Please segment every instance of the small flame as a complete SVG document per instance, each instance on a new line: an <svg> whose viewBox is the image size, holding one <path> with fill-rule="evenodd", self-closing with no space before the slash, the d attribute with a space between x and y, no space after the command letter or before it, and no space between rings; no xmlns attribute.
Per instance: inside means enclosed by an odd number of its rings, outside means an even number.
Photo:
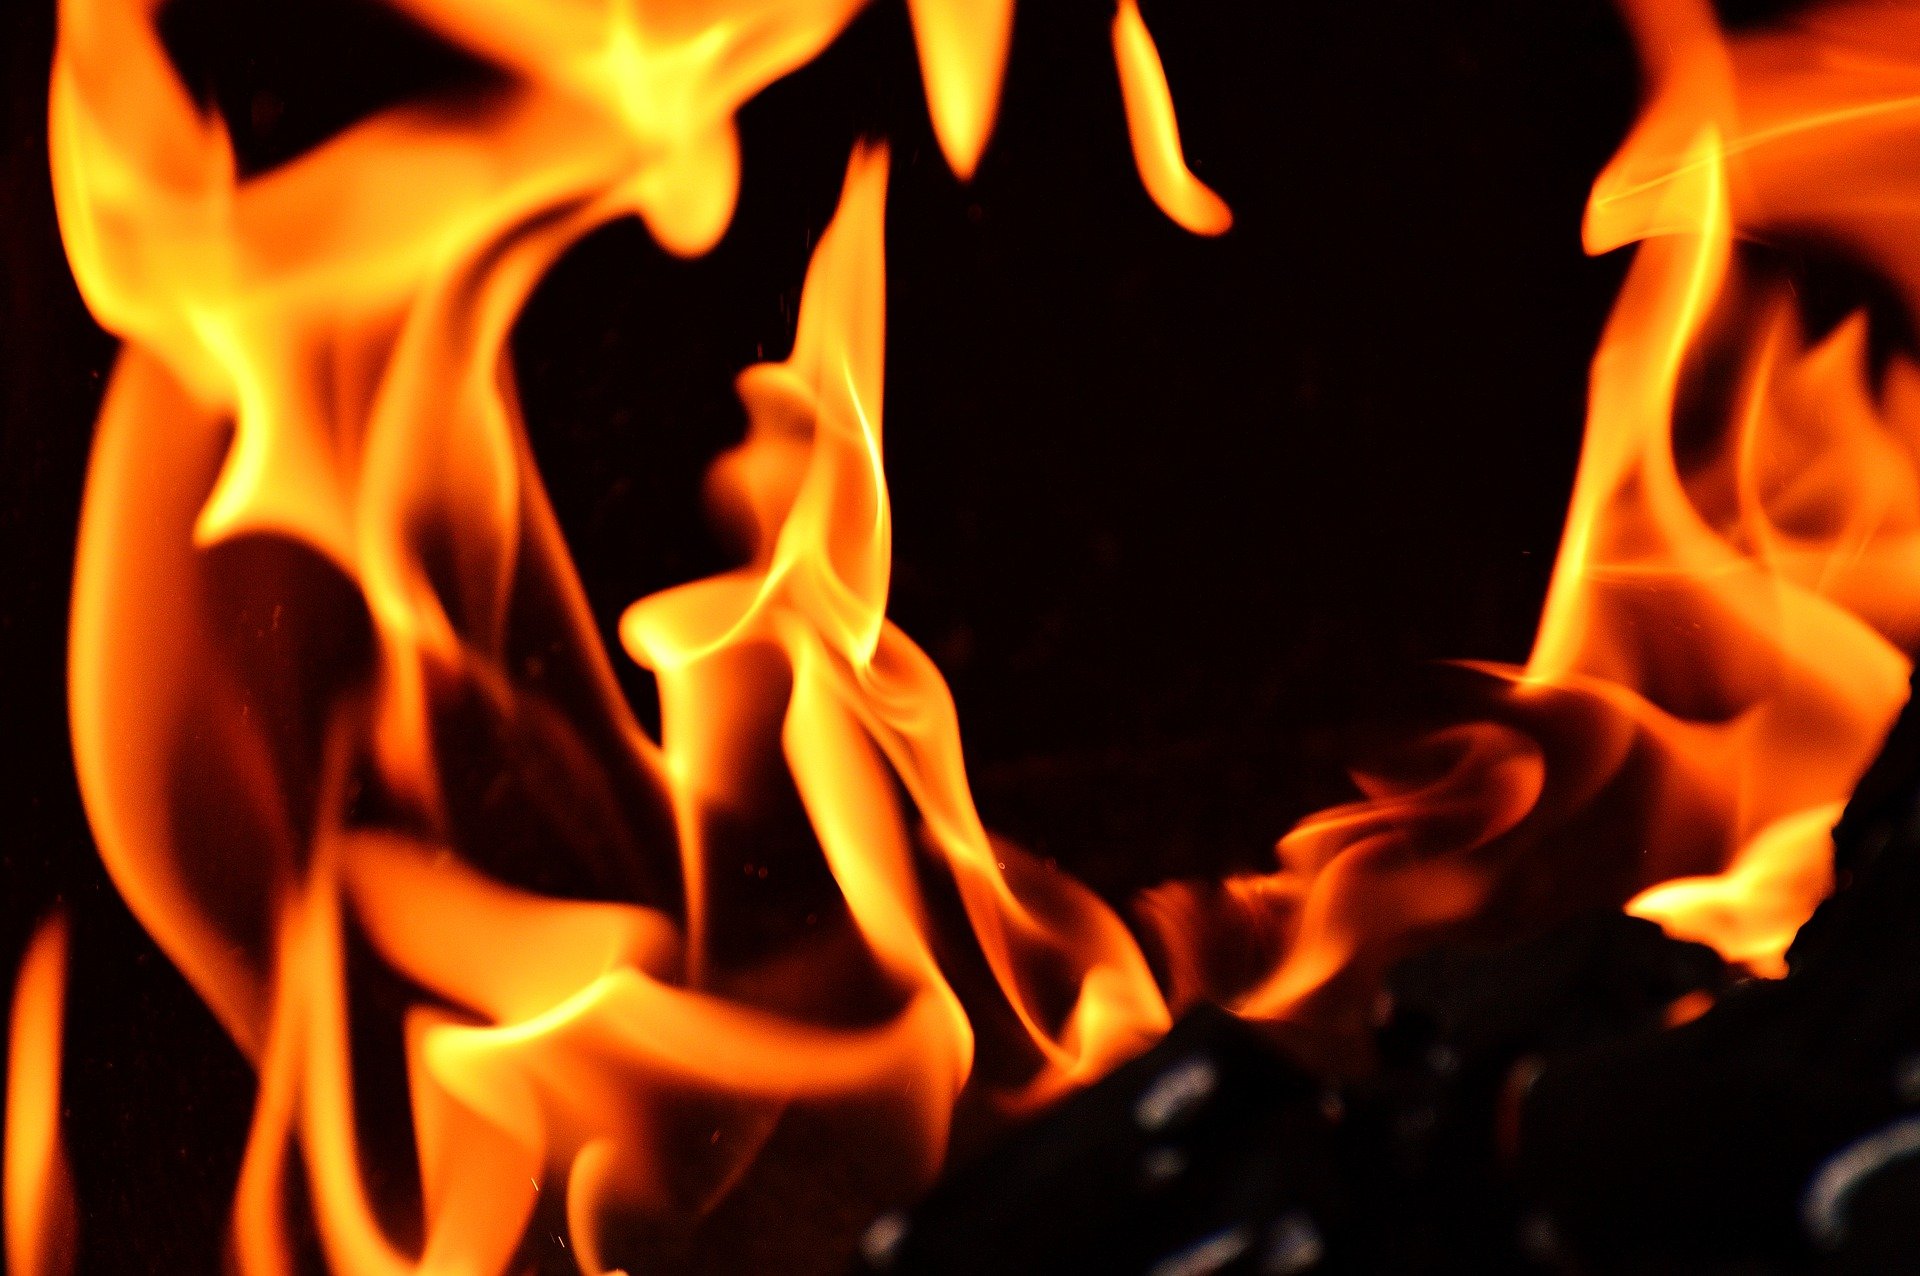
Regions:
<svg viewBox="0 0 1920 1276"><path fill-rule="evenodd" d="M1627 904L1627 912L1656 922L1676 937L1711 943L1726 957L1765 977L1778 978L1787 974L1784 953L1809 913L1809 902L1824 898L1832 889L1832 830L1842 806L1833 802L1784 817L1759 833L1739 850L1732 864L1719 875L1674 879L1643 891Z"/></svg>
<svg viewBox="0 0 1920 1276"><path fill-rule="evenodd" d="M38 927L21 962L13 997L6 1094L4 1161L4 1215L7 1270L18 1276L64 1276L74 1268L75 1219L69 1172L61 1132L61 1046L65 995L67 932L64 917L57 914Z"/></svg>
<svg viewBox="0 0 1920 1276"><path fill-rule="evenodd" d="M1186 164L1170 89L1160 56L1135 0L1120 0L1112 31L1113 47L1136 165L1144 185L1156 205L1177 224L1195 234L1213 236L1225 233L1232 225L1232 213L1223 200L1190 172Z"/></svg>
<svg viewBox="0 0 1920 1276"><path fill-rule="evenodd" d="M908 0L934 131L952 170L963 179L971 178L992 132L1013 26L1014 0Z"/></svg>

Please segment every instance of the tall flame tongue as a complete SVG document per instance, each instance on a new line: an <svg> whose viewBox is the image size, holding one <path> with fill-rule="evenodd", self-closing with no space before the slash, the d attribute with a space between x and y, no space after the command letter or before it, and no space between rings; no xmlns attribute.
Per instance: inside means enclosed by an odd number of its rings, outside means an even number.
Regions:
<svg viewBox="0 0 1920 1276"><path fill-rule="evenodd" d="M1524 668L1477 667L1497 677L1490 716L1419 741L1360 783L1365 800L1310 817L1280 842L1280 871L1211 888L1171 885L1146 900L1177 974L1176 1002L1202 994L1235 996L1245 1012L1356 1030L1386 965L1437 936L1539 925L1572 908L1622 904L1765 974L1783 973L1785 944L1831 884L1829 828L1907 693L1908 655L1920 638L1920 365L1898 354L1875 380L1862 313L1809 345L1790 294L1734 253L1735 234L1839 243L1885 272L1910 308L1920 301L1920 262L1913 250L1920 191L1911 157L1920 135L1920 27L1911 10L1875 3L1828 6L1790 30L1724 38L1705 3L1633 0L1625 8L1650 70L1651 94L1635 133L1595 185L1584 230L1590 252L1641 243L1593 364L1587 434L1567 524L1534 650ZM1714 384L1712 368L1738 368L1732 392Z"/></svg>
<svg viewBox="0 0 1920 1276"><path fill-rule="evenodd" d="M58 915L42 924L29 943L16 980L11 1013L6 1087L4 1160L0 1167L0 1183L4 1188L4 1230L7 1270L17 1276L66 1276L74 1267L75 1211L60 1124L62 1036L65 997L67 934L64 918Z"/></svg>
<svg viewBox="0 0 1920 1276"><path fill-rule="evenodd" d="M260 1090L238 1190L233 1246L242 1272L294 1271L299 1235L316 1234L330 1268L362 1275L507 1270L539 1216L588 1273L684 1243L724 1198L795 1192L798 1178L847 1197L811 1224L831 1233L933 1174L964 1090L985 1109L1030 1105L1109 1067L1166 1028L1168 1011L1127 929L1093 894L986 835L968 793L952 699L930 660L885 619L891 528L881 457L886 151L862 145L807 275L793 356L740 377L750 431L713 469L713 497L749 552L746 567L637 602L620 625L625 648L657 676L664 716L656 745L619 696L520 424L505 343L520 304L551 261L596 224L637 213L672 250L701 252L725 229L738 183L733 109L826 45L858 8L848 0L528 6L489 0L404 0L412 16L501 66L507 83L485 96L404 106L366 120L284 167L243 180L220 122L190 100L156 37L154 0L63 0L51 119L58 207L75 274L95 314L127 342L102 411L81 529L74 602L71 700L78 775L104 859L128 902L258 1067ZM913 6L939 138L959 171L971 171L990 132L1011 7L922 0ZM1162 76L1152 194L1181 171ZM750 881L794 882L782 910L739 888L742 858ZM833 1175L813 1172L823 1145L848 1148ZM368 1106L384 1080L408 1102ZM795 841L786 794L811 832Z"/></svg>

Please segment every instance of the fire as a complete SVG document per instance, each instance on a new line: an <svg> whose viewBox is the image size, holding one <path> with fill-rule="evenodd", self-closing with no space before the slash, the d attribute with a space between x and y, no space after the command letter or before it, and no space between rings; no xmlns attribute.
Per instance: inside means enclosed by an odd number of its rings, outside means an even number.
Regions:
<svg viewBox="0 0 1920 1276"><path fill-rule="evenodd" d="M7 1270L19 1276L63 1276L72 1270L74 1258L74 1205L59 1120L61 1100L61 1035L64 1013L67 934L64 917L57 915L42 924L30 942L19 971L12 1006L6 1097L4 1167L4 1212Z"/></svg>
<svg viewBox="0 0 1920 1276"><path fill-rule="evenodd" d="M1126 924L1086 888L988 834L971 800L953 700L932 661L886 618L893 527L882 458L887 147L855 147L837 214L812 254L792 354L740 374L747 436L712 467L708 496L744 553L739 568L634 602L619 643L659 684L663 729L649 737L620 694L527 443L505 348L515 316L546 269L591 229L633 215L671 252L701 254L726 231L739 186L738 107L832 43L861 0L588 0L537 9L503 0L393 0L400 10L502 70L497 88L388 108L273 171L242 177L222 123L183 87L156 33L157 0L63 0L49 121L62 234L89 307L126 344L99 419L75 572L70 687L76 768L102 856L126 900L259 1071L259 1092L234 1207L233 1257L248 1276L295 1271L310 1233L333 1271L490 1273L523 1263L536 1230L559 1236L584 1273L612 1272L705 1239L704 1223L825 1143L847 1145L874 1206L902 1199L937 1172L958 1113L1017 1113L1102 1073L1164 1032L1173 1007L1207 996L1335 1038L1360 1024L1379 973L1413 947L1468 928L1539 925L1582 905L1625 905L1767 973L1828 882L1826 829L1902 698L1920 625L1920 363L1872 360L1864 315L1810 339L1791 293L1742 256L1740 237L1813 232L1844 242L1912 290L1905 164L1920 76L1906 20L1881 5L1836 6L1804 30L1726 39L1703 3L1632 0L1653 86L1644 118L1592 195L1587 248L1641 245L1594 364L1585 451L1534 654L1523 668L1486 667L1488 715L1425 736L1357 777L1361 799L1311 817L1281 839L1275 874L1151 893L1141 909L1165 962L1165 993ZM16 1005L7 1146L9 1261L36 1273L60 1262L56 1074L61 934L37 942ZM934 133L955 174L972 175L991 138L1013 23L1012 0L909 3ZM1180 227L1220 235L1233 214L1186 166L1164 67L1134 0L1120 0L1111 34L1141 184ZM405 1078L406 1129L371 1129L364 1091L384 1069ZM740 862L790 883L807 920L738 888ZM1702 388L1708 351L1735 383Z"/></svg>
<svg viewBox="0 0 1920 1276"><path fill-rule="evenodd" d="M899 1200L938 1169L958 1104L1015 1113L1108 1069L1166 1029L1167 1007L1129 930L1094 894L986 834L969 795L952 698L930 660L885 618L892 533L881 451L887 149L856 148L839 211L813 253L792 356L740 376L749 434L713 468L711 498L748 553L740 569L638 601L620 624L621 643L659 681L664 728L650 739L619 694L526 443L504 350L511 324L534 283L569 245L610 218L637 215L672 252L703 253L728 225L740 178L733 111L829 44L860 7L849 0L580 4L547 11L483 0L405 0L404 11L507 73L496 91L390 108L273 171L242 178L221 121L190 98L161 46L151 0L65 0L50 104L56 198L75 276L97 318L127 342L101 414L80 537L73 610L71 704L78 775L102 855L125 898L259 1070L259 1092L234 1207L233 1252L241 1272L294 1271L304 1213L332 1270L372 1273L506 1270L539 1220L591 1274L685 1242L722 1200L751 1186L792 1120L854 1132L877 1205ZM971 173L991 133L1012 6L918 0L912 7L935 131L957 174ZM1188 201L1164 76L1140 90L1138 15L1121 66L1149 193ZM398 1141L369 1132L362 1114L370 1014L402 1051L412 1128ZM797 934L727 887L742 846L810 890L809 931ZM780 793L795 795L819 857L780 851ZM414 1202L375 1195L395 1162L418 1175ZM533 811L533 828L502 832L501 805ZM18 1048L48 1050L44 1024Z"/></svg>
<svg viewBox="0 0 1920 1276"><path fill-rule="evenodd" d="M1575 907L1621 904L1766 975L1783 974L1785 945L1831 885L1831 825L1906 696L1920 608L1920 366L1904 353L1875 368L1864 311L1809 341L1792 292L1740 243L1785 237L1844 245L1887 274L1910 308L1920 299L1910 236L1919 77L1910 11L1884 4L1831 4L1793 28L1728 38L1704 3L1633 0L1624 7L1649 69L1648 103L1632 136L1595 184L1583 233L1590 253L1640 245L1593 363L1586 437L1565 532L1532 655L1523 668L1473 667L1490 677L1490 717L1414 743L1382 773L1356 775L1364 800L1310 817L1280 841L1280 870L1215 888L1169 885L1148 898L1147 916L1174 957L1176 1003L1204 995L1232 997L1245 1013L1356 1030L1379 974L1397 957L1446 935L1537 926ZM1715 385L1713 367L1738 369L1728 385Z"/></svg>

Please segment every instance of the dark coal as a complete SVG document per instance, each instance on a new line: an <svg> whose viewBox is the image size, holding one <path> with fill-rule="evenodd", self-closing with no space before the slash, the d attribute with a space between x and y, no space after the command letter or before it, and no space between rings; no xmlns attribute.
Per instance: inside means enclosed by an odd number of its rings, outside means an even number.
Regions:
<svg viewBox="0 0 1920 1276"><path fill-rule="evenodd" d="M1711 950L1670 940L1649 923L1609 913L1585 917L1545 938L1505 949L1432 953L1397 970L1382 1001L1378 1070L1362 1081L1339 1085L1312 1077L1260 1031L1214 1008L1197 1009L1152 1051L1048 1112L988 1157L954 1174L916 1209L878 1219L866 1237L863 1270L905 1273L1086 1271L1171 1276L1252 1273L1448 1271L1469 1260L1477 1272L1538 1270L1535 1256L1553 1247L1508 1180L1502 1137L1519 1081L1532 1074L1540 1054L1659 1025L1676 999L1724 987L1727 971Z"/></svg>
<svg viewBox="0 0 1920 1276"><path fill-rule="evenodd" d="M1584 915L1540 938L1499 948L1437 950L1406 962L1389 979L1376 1040L1380 1069L1352 1087L1345 1141L1348 1177L1381 1225L1362 1232L1356 1271L1443 1271L1470 1259L1478 1272L1529 1271L1558 1262L1562 1246L1549 1217L1535 1212L1510 1175L1521 1101L1548 1059L1630 1034L1659 1033L1673 1011L1720 995L1731 983L1727 967L1710 948L1669 938L1651 923L1613 911Z"/></svg>
<svg viewBox="0 0 1920 1276"><path fill-rule="evenodd" d="M1219 1010L1203 1009L1185 1018L1156 1048L1046 1112L1012 1141L952 1175L914 1210L877 1219L863 1240L860 1270L902 1273L1152 1273L1157 1276L1206 1276L1219 1271L1313 1271L1325 1255L1328 1233L1344 1225L1332 1122L1322 1101L1322 1087L1250 1027Z"/></svg>
<svg viewBox="0 0 1920 1276"><path fill-rule="evenodd" d="M1527 1099L1522 1130L1522 1173L1572 1245L1606 1270L1676 1256L1700 1262L1760 1264L1760 1270L1920 1271L1920 1177L1910 1170L1920 1142L1920 998L1920 712L1910 703L1836 829L1836 890L1795 938L1785 980L1741 986L1701 1019L1670 1032L1638 1034L1550 1062Z"/></svg>

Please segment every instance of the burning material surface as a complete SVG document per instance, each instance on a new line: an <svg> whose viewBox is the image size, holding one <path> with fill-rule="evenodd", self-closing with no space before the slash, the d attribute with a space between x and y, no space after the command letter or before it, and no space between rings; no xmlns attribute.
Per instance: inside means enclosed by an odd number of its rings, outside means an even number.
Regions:
<svg viewBox="0 0 1920 1276"><path fill-rule="evenodd" d="M1568 918L1623 906L1766 976L1831 881L1829 827L1904 696L1920 601L1919 373L1905 354L1877 352L1865 314L1810 338L1792 296L1741 239L1792 234L1840 240L1905 290L1918 27L1895 5L1831 5L1799 26L1727 39L1704 5L1628 4L1650 71L1646 113L1589 204L1589 249L1640 245L1595 363L1585 452L1536 647L1522 667L1483 666L1479 715L1428 733L1356 777L1363 797L1307 819L1281 840L1276 873L1156 889L1140 905L1147 945L1091 889L985 830L968 787L955 705L934 662L888 618L893 525L882 454L887 146L856 147L835 218L812 251L791 355L740 374L747 437L713 464L706 491L742 565L635 601L618 638L659 689L657 739L622 696L528 445L506 339L532 288L581 236L632 215L675 254L707 252L729 225L741 178L734 112L832 43L860 7L850 1L568 4L550 13L488 0L406 0L400 11L489 70L486 80L381 110L282 164L254 173L183 81L147 0L65 0L50 112L54 178L69 259L93 314L126 342L101 412L75 571L70 692L77 771L101 853L122 896L244 1052L260 1080L236 1196L231 1251L239 1271L504 1271L547 1260L584 1271L831 1267L872 1216L931 1183L962 1120L989 1127L1058 1100L1148 1048L1187 1007L1213 1001L1269 1026L1320 1074L1362 1073L1417 1026L1376 1041L1371 1016L1389 970L1435 944L1537 935ZM1127 1171L1164 1183L1182 1218L1141 1217L1168 1275L1246 1261L1302 1271L1339 1250L1332 1125L1316 1081L1202 1018L1217 1041L1116 1106L1103 1091L1056 1115L1128 1126ZM954 173L971 175L992 132L1013 7L923 0L909 6L935 134ZM1174 223L1215 236L1233 214L1186 166L1165 71L1137 6L1124 0L1111 25L1113 65L1141 184ZM1220 1086L1263 1090L1282 1128L1249 1180L1188 1175L1199 1149L1163 1137ZM48 1271L64 1262L55 1134L10 1118L9 1152L44 1189L8 1191L9 1240ZM1415 1052L1430 1072L1455 1051L1473 1131L1490 1127L1518 1052L1560 1019L1546 1011L1511 1031L1443 1035ZM1685 1021L1719 991L1717 961L1665 940L1625 1018ZM23 983L22 1092L47 1115L58 983L41 953ZM1609 972L1655 932L1611 917L1593 960ZM919 1241L867 1228L868 1257L909 1259ZM808 1217L806 1242L765 1241L763 1216ZM790 883L776 897L740 890L740 864ZM1431 1114L1427 1099L1390 1096L1356 1111ZM1657 1047L1716 1031L1717 1009ZM1399 1143L1360 1140L1385 1165Z"/></svg>

